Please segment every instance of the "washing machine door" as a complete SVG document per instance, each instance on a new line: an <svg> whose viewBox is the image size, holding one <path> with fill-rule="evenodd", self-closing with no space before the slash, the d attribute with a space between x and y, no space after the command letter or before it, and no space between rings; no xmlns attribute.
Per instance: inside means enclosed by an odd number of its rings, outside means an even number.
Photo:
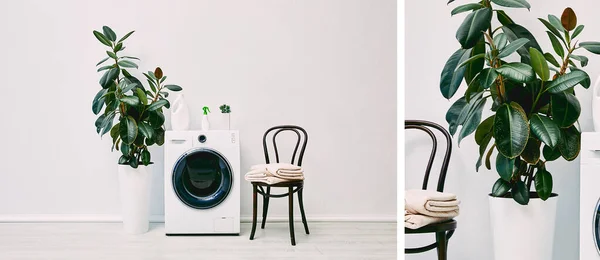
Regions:
<svg viewBox="0 0 600 260"><path fill-rule="evenodd" d="M227 197L231 189L232 185L233 172L230 164L225 157L215 150L208 148L199 148L188 152L178 159L174 167L173 174L173 187L177 195L182 202L188 206L197 209L208 209L216 206L223 202Z"/></svg>
<svg viewBox="0 0 600 260"><path fill-rule="evenodd" d="M594 243L596 247L596 251L600 254L600 199L599 199L594 210L593 225L593 227Z"/></svg>

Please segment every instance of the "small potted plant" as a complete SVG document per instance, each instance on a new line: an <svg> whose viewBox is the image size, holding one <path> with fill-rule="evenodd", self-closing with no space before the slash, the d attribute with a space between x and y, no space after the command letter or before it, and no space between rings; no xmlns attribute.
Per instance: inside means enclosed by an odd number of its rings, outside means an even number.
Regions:
<svg viewBox="0 0 600 260"><path fill-rule="evenodd" d="M230 130L230 112L231 114L230 106L226 104L224 104L219 107L221 111L222 115L224 115L226 118L227 125L227 129Z"/></svg>
<svg viewBox="0 0 600 260"><path fill-rule="evenodd" d="M167 90L174 91L182 90L180 86L164 84L166 78L160 68L144 73L149 85L149 90L134 76L129 72L139 67L135 62L138 58L119 54L125 49L124 41L135 32L129 32L117 41L117 35L111 28L104 26L102 32L93 31L94 36L104 45L108 47L106 53L107 57L101 60L96 66L105 65L99 68L97 72L103 72L99 82L101 88L93 99L92 106L93 113L99 116L95 122L96 132L102 136L109 133L112 139L112 146L111 151L115 149L122 154L118 160L118 169L122 214L125 232L135 234L143 233L148 230L149 202L152 175L149 167L152 163L149 147L156 145L163 146L165 130L163 110L169 108L168 94Z"/></svg>
<svg viewBox="0 0 600 260"><path fill-rule="evenodd" d="M479 159L476 164L477 171L484 162L487 169L492 169L492 160L499 177L492 187L489 199L492 230L496 260L512 259L545 260L552 258L552 250L557 201L557 195L552 193L553 181L550 171L551 162L561 157L568 161L574 160L579 154L581 133L576 124L582 109L574 91L578 85L586 89L590 87L590 77L581 69L588 64L588 58L580 54L585 50L600 55L600 43L578 41L584 26L577 24L577 17L571 8L565 9L560 19L553 15L538 20L548 29L546 33L555 53L544 52L531 32L509 17L503 8L531 8L527 0L484 0L459 6L452 11L452 15L470 12L458 29L456 37L461 46L448 60L442 72L440 87L443 96L448 99L452 98L458 90L463 79L467 86L463 96L451 106L446 115L451 135L458 133L458 144L465 137L475 133L475 140L479 147ZM492 115L482 120L482 114L489 100ZM497 22L492 22L495 15Z"/></svg>

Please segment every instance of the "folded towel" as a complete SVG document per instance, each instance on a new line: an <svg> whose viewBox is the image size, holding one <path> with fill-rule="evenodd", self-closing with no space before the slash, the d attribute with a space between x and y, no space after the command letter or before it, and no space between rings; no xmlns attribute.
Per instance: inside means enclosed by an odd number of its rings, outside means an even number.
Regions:
<svg viewBox="0 0 600 260"><path fill-rule="evenodd" d="M269 164L259 164L251 166L251 170L259 169L263 169L269 167L274 167L279 169L294 170L299 170L302 168L299 166L287 163L271 163Z"/></svg>
<svg viewBox="0 0 600 260"><path fill-rule="evenodd" d="M304 176L300 167L291 164L275 165L264 164L262 165L256 165L251 167L251 171L245 174L245 180L252 182L261 182L269 184L274 184L278 183L291 181L304 180ZM276 172L283 170L281 169L286 169L280 175ZM286 172L287 169L293 169Z"/></svg>
<svg viewBox="0 0 600 260"><path fill-rule="evenodd" d="M416 214L411 214L405 211L405 227L411 229L417 229L426 226L430 224L443 222L451 219L452 218L440 217L435 217L427 216Z"/></svg>
<svg viewBox="0 0 600 260"><path fill-rule="evenodd" d="M405 192L405 209L409 214L418 215L418 214L431 217L444 218L452 218L458 216L459 212L459 202L454 194L448 193L441 193L436 191L422 190L409 190Z"/></svg>

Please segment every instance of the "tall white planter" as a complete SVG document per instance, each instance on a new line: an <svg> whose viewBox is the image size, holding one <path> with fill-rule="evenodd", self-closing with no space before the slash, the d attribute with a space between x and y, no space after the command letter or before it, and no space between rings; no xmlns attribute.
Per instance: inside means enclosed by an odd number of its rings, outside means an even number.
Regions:
<svg viewBox="0 0 600 260"><path fill-rule="evenodd" d="M171 124L172 130L177 131L182 131L189 130L190 118L189 110L182 93L175 100L171 108Z"/></svg>
<svg viewBox="0 0 600 260"><path fill-rule="evenodd" d="M125 232L129 234L141 234L147 232L149 228L149 212L150 194L152 175L151 165L146 166L140 165L136 170L128 165L118 165L119 182L122 218Z"/></svg>
<svg viewBox="0 0 600 260"><path fill-rule="evenodd" d="M511 198L501 198L489 196L491 223L494 253L494 260L552 260L556 213L558 196L554 196L545 201L538 198L534 198L530 199L529 204L524 206L517 203Z"/></svg>

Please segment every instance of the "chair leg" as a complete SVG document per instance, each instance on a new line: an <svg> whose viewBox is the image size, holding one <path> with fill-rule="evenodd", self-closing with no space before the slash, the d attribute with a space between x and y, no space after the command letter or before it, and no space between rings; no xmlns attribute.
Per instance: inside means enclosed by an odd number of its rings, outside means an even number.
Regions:
<svg viewBox="0 0 600 260"><path fill-rule="evenodd" d="M303 203L303 188L300 188L298 191L298 196L300 208L302 220L306 234L310 234L305 214Z"/></svg>
<svg viewBox="0 0 600 260"><path fill-rule="evenodd" d="M293 188L291 185L289 188L289 225L291 241L291 243L294 247L296 244L295 239L294 228L293 209Z"/></svg>
<svg viewBox="0 0 600 260"><path fill-rule="evenodd" d="M445 231L443 232L436 232L436 240L437 246L438 260L447 260L447 240L446 233Z"/></svg>
<svg viewBox="0 0 600 260"><path fill-rule="evenodd" d="M269 203L269 199L271 199L267 196L263 196L263 215L262 220L261 229L264 229L265 227L267 215ZM266 194L269 195L270 193L270 187L267 187Z"/></svg>
<svg viewBox="0 0 600 260"><path fill-rule="evenodd" d="M253 240L254 238L256 228L257 220L257 185L253 184L253 215L252 228L250 236L250 240Z"/></svg>

